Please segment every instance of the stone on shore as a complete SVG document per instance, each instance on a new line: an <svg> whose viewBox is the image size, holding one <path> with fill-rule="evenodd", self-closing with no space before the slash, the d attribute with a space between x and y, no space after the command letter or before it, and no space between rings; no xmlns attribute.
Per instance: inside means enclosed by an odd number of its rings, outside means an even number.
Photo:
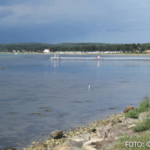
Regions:
<svg viewBox="0 0 150 150"><path fill-rule="evenodd" d="M108 126L113 126L115 122L114 121L110 121L107 125Z"/></svg>
<svg viewBox="0 0 150 150"><path fill-rule="evenodd" d="M113 126L106 126L104 127L105 126L101 127L97 130L97 134L99 137L100 138L106 139L104 138L109 137L112 136L110 137L114 136L114 133L115 131Z"/></svg>
<svg viewBox="0 0 150 150"><path fill-rule="evenodd" d="M143 112L139 114L139 120L141 121L147 118L147 116L150 120L150 112Z"/></svg>
<svg viewBox="0 0 150 150"><path fill-rule="evenodd" d="M71 150L72 149L73 150L82 148L83 144L85 141L84 139L71 139L61 145L55 147L55 150Z"/></svg>
<svg viewBox="0 0 150 150"><path fill-rule="evenodd" d="M95 132L97 130L94 128L90 128L89 127L88 132L92 133L90 132Z"/></svg>
<svg viewBox="0 0 150 150"><path fill-rule="evenodd" d="M101 139L91 140L87 142L84 143L82 147L83 150L97 150L97 147L99 147L101 141L103 141L102 137Z"/></svg>
<svg viewBox="0 0 150 150"><path fill-rule="evenodd" d="M59 146L55 147L55 150L69 150L71 148L65 145L62 146Z"/></svg>
<svg viewBox="0 0 150 150"><path fill-rule="evenodd" d="M51 132L51 137L54 139L59 139L63 137L63 132L58 130Z"/></svg>
<svg viewBox="0 0 150 150"><path fill-rule="evenodd" d="M79 141L78 142L76 138L76 141L72 140L67 141L66 144L70 147L82 148L84 141L85 140Z"/></svg>
<svg viewBox="0 0 150 150"><path fill-rule="evenodd" d="M94 134L92 134L89 138L89 140L95 140L100 139L95 132Z"/></svg>
<svg viewBox="0 0 150 150"><path fill-rule="evenodd" d="M131 124L133 125L129 125L128 128L132 128L136 126L136 124Z"/></svg>
<svg viewBox="0 0 150 150"><path fill-rule="evenodd" d="M84 139L70 139L75 142L80 142L84 141Z"/></svg>
<svg viewBox="0 0 150 150"><path fill-rule="evenodd" d="M123 112L126 113L131 110L135 108L131 106L127 106L124 110Z"/></svg>
<svg viewBox="0 0 150 150"><path fill-rule="evenodd" d="M44 149L48 146L42 142L40 142L35 146L35 150L39 150Z"/></svg>
<svg viewBox="0 0 150 150"><path fill-rule="evenodd" d="M99 138L108 139L108 138L113 139L117 136L121 136L120 135L125 133L129 134L133 131L132 130L131 128L128 128L129 124L126 124L122 123L116 126L105 126L101 127L97 130L97 134Z"/></svg>
<svg viewBox="0 0 150 150"><path fill-rule="evenodd" d="M139 123L139 119L127 118L124 120L124 124L128 124L128 125L137 123L138 121Z"/></svg>

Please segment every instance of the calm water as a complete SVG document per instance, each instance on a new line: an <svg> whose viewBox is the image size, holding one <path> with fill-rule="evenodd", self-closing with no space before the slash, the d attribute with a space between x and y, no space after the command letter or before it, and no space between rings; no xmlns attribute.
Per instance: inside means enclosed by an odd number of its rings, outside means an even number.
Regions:
<svg viewBox="0 0 150 150"><path fill-rule="evenodd" d="M0 68L5 68L0 71L0 149L11 147L14 147L20 149L26 147L34 141L43 141L46 137L50 137L50 133L55 130L61 130L66 131L67 129L74 128L79 125L86 125L90 120L92 121L103 118L109 114L122 112L127 105L138 106L140 100L146 95L150 96L150 61L98 61L49 61L50 55L36 54L0 54ZM111 110L110 107L117 107L117 109ZM40 115L31 113L42 113ZM90 84L91 89L87 89ZM50 107L48 108L39 108L41 107ZM50 112L46 112L45 110L50 110ZM104 112L99 110L104 109ZM83 57L82 55L77 57ZM101 57L107 57L106 55ZM44 136L40 135L44 133Z"/></svg>

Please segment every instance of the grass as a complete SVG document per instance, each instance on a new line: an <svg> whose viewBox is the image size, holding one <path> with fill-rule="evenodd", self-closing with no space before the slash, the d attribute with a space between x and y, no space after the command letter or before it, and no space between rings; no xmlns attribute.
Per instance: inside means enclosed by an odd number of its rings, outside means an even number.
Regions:
<svg viewBox="0 0 150 150"><path fill-rule="evenodd" d="M148 115L144 120L138 123L137 123L135 127L133 127L133 131L135 132L139 132L149 130L150 128L150 119Z"/></svg>
<svg viewBox="0 0 150 150"><path fill-rule="evenodd" d="M149 97L145 96L143 100L140 102L139 101L139 106L136 108L132 110L131 110L127 113L125 113L125 117L128 118L138 118L140 113L143 112L148 111L150 108L150 101Z"/></svg>
<svg viewBox="0 0 150 150"><path fill-rule="evenodd" d="M134 150L138 150L136 149L141 150L145 150L150 149L146 146L146 142L149 141L150 141L150 132L146 131L148 132L145 132L142 134L138 136L134 136L130 137L131 136L124 135L124 137L120 138L117 142L117 143L112 146L111 149L112 150L127 150L129 149ZM134 145L134 143L133 144L133 147L132 145L128 146L129 142L134 142L139 142L143 143L141 147L136 147L138 146L136 145ZM125 144L125 143L127 143L126 147ZM107 148L106 150L108 150ZM140 143L139 145L140 146Z"/></svg>

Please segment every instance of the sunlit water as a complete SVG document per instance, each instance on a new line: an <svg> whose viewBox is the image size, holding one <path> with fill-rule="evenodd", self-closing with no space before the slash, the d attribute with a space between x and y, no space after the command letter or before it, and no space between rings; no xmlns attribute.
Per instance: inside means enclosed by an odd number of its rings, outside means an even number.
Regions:
<svg viewBox="0 0 150 150"><path fill-rule="evenodd" d="M109 114L122 112L127 105L138 106L140 100L146 95L150 96L150 61L114 61L116 60L108 61L86 61L88 60L51 61L49 59L51 55L35 54L0 54L0 68L5 68L0 71L0 149L11 147L21 149L26 147L34 141L44 141L46 137L50 137L50 133L55 130L61 130L65 131L68 129L87 124L90 120L92 121L103 118ZM117 107L117 109L108 109L113 107ZM41 113L41 115L35 114L30 113ZM48 108L39 108L41 107L50 107ZM86 56L77 56L80 57L88 57ZM44 110L51 110L47 112ZM106 55L101 57L107 57ZM89 84L91 88L88 88Z"/></svg>

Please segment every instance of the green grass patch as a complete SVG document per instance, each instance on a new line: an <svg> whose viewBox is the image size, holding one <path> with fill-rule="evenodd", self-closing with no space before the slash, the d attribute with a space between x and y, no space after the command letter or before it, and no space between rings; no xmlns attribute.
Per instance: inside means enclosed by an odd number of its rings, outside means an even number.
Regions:
<svg viewBox="0 0 150 150"><path fill-rule="evenodd" d="M150 108L150 100L148 96L145 96L143 100L139 102L139 106L133 110L131 110L127 113L125 113L125 117L128 118L138 118L140 113L143 112L148 111Z"/></svg>
<svg viewBox="0 0 150 150"><path fill-rule="evenodd" d="M131 136L123 135L125 136L119 139L118 140L116 144L115 144L110 148L108 149L111 150L109 149L114 150L129 150L127 149L134 150L138 150L136 149L141 150L145 150L150 149L146 146L146 142L149 141L150 141L150 133L148 132L146 132L138 136ZM140 142L143 144L141 145L143 146L139 147L135 146L134 142ZM131 142L133 142L133 145L132 147L132 143L128 143ZM139 146L140 146L140 143L137 145ZM126 142L126 146L125 144ZM107 148L105 149L107 150Z"/></svg>

